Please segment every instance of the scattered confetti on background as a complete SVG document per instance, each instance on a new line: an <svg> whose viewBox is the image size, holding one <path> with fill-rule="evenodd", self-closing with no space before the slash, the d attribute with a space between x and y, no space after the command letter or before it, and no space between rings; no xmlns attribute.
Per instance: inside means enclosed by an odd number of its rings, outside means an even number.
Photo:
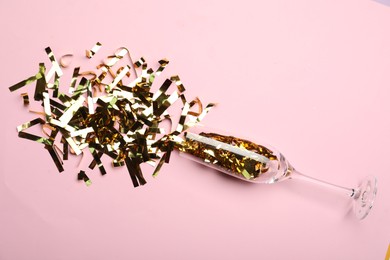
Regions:
<svg viewBox="0 0 390 260"><path fill-rule="evenodd" d="M134 187L146 184L140 165L146 163L156 167L152 176L157 176L163 164L169 162L171 153L176 145L180 145L185 140L179 135L190 128L199 124L214 104L209 104L203 109L202 103L198 97L188 102L184 93L186 89L177 74L164 81L160 88L152 91L153 83L156 77L160 75L169 63L167 59L160 60L156 71L149 67L144 57L133 63L129 49L121 47L96 66L96 71L80 71L80 67L75 67L72 74L72 78L65 91L59 84L64 71L60 68L65 68L69 65L64 60L74 54L65 54L60 57L58 62L51 48L47 46L45 50L51 62L51 66L47 73L45 63L39 63L39 70L37 74L10 86L9 90L13 92L35 83L34 100L43 107L43 111L28 110L28 112L41 116L17 126L18 136L44 145L51 157L59 172L64 172L64 161L68 159L69 153L81 157L79 164L84 157L86 149L90 152L93 158L88 167L93 170L97 165L102 175L108 174L100 158L104 155L112 158L112 166L117 167L126 166ZM174 122L169 112L169 108L177 101L181 101L182 105L178 122ZM86 57L91 59L101 47L101 43L97 42L92 49L86 51ZM88 187L92 182L83 169L77 175L77 180L84 180ZM42 135L36 135L25 132L35 125L40 125ZM29 105L28 93L21 93L25 107ZM171 124L171 130L166 130L161 123L165 120L169 120ZM168 90L173 84L178 88L168 95ZM120 64L124 57L128 58L128 62ZM59 146L60 141L63 145L62 150ZM198 111L192 111L194 106Z"/></svg>
<svg viewBox="0 0 390 260"><path fill-rule="evenodd" d="M390 69L390 7L373 0L319 1L175 1L70 1L59 3L43 0L31 1L0 1L0 20L2 25L0 114L2 146L0 160L0 259L287 259L384 259L390 239L389 176L386 167L389 155ZM29 76L36 75L39 61L49 62L44 49L49 45L56 55L73 54L62 61L70 69L79 65L83 71L94 70L93 61L100 61L119 46L129 47L135 61L144 56L150 66L164 57L172 61L154 83L159 87L168 75L180 75L191 100L197 96L205 103L219 102L201 122L250 140L268 143L284 153L301 171L324 180L350 186L369 173L378 176L378 196L370 216L361 223L355 220L344 197L297 181L279 183L272 186L247 183L205 168L172 152L170 164L165 164L157 178L151 177L154 168L147 165L142 169L148 185L134 189L125 168L118 168L111 172L111 158L102 157L102 161L111 174L101 175L98 170L88 172L91 157L84 158L81 166L93 183L88 187L76 179L78 160L67 160L63 172L59 173L47 151L34 142L20 140L14 127L31 120L31 115L22 109L43 110L34 102L34 87L22 89L19 93L10 93L8 87ZM93 47L98 40L102 46L91 59L85 58L86 50L95 51ZM71 82L72 72L62 76L60 84ZM22 93L28 93L29 107L25 106ZM29 134L43 134L34 128Z"/></svg>

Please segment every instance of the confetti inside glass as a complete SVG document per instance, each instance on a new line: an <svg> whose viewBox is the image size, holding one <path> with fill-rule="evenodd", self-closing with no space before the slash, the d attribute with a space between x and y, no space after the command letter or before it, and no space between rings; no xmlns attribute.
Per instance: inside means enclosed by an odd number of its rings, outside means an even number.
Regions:
<svg viewBox="0 0 390 260"><path fill-rule="evenodd" d="M314 183L339 192L347 196L352 199L355 214L357 218L364 219L370 211L374 202L377 190L377 181L375 177L371 176L366 177L356 188L347 188L326 182L310 177L299 172L291 165L281 153L274 148L268 145L255 143L248 140L239 138L229 135L223 135L219 133L208 130L207 127L195 127L187 131L183 142L177 145L178 149L184 157L191 159L202 164L243 180L256 183L266 183L271 184L290 179L298 179Z"/></svg>

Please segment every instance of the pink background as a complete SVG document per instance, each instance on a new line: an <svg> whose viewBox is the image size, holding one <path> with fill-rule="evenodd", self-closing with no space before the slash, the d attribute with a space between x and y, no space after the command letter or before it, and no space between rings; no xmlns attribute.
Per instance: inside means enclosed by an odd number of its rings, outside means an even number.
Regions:
<svg viewBox="0 0 390 260"><path fill-rule="evenodd" d="M79 1L2 1L0 5L1 43L1 95L0 110L2 147L0 161L0 259L295 259L384 259L390 240L390 174L389 170L390 124L390 1L357 0L235 1ZM179 74L187 87L189 96L200 96L204 103L217 101L220 105L206 117L204 123L253 140L264 140L281 150L296 168L315 177L351 187L367 174L378 176L379 190L375 205L369 217L361 223L349 212L348 199L339 194L298 181L288 181L273 185L248 184L204 168L175 154L156 179L151 178L151 168L146 168L147 186L134 189L126 169L113 169L106 163L109 174L103 177L96 171L87 171L94 184L88 188L76 179L78 157L66 162L64 174L58 173L46 150L40 145L17 137L16 126L33 118L23 107L19 93L9 94L8 86L36 73L38 61L49 62L43 48L51 46L57 57L70 52L80 57L98 41L103 43L102 54L109 55L118 47L127 45L135 58L145 56L150 64L165 56L172 61L164 76ZM72 65L80 64L76 59ZM33 85L27 89L32 93Z"/></svg>

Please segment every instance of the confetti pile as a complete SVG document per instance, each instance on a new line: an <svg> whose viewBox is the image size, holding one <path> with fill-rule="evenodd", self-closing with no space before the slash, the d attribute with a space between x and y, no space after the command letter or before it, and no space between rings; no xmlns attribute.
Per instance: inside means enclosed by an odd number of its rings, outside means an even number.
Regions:
<svg viewBox="0 0 390 260"><path fill-rule="evenodd" d="M101 159L104 154L112 158L112 166L117 167L126 166L134 186L144 185L146 181L140 167L141 163L147 163L155 167L153 176L157 175L164 162L169 163L170 155L176 144L183 142L180 134L201 121L214 104L209 104L203 109L201 101L197 98L189 102L184 95L185 89L179 77L173 76L166 80L156 92L151 92L152 85L156 77L160 75L170 61L165 59L159 60L159 66L156 71L149 67L143 57L134 63L127 48L122 47L96 67L96 71L81 72L79 67L74 68L71 81L68 88L68 93L62 93L60 87L60 80L63 75L63 68L68 67L72 54L63 55L58 62L49 46L45 49L52 67L47 71L44 63L39 63L39 70L37 74L10 87L10 91L16 91L27 85L35 82L34 101L42 103L43 111L30 111L40 116L17 127L19 137L34 141L43 144L53 160L59 172L63 172L63 160L68 160L69 154L82 157L87 149L91 152L93 159L89 166L90 170L98 167L102 175L107 173ZM161 125L161 121L168 120L173 125L172 118L167 109L178 100L182 105L180 118L176 127L166 131ZM43 136L31 134L25 131L34 125L39 125L42 129ZM98 42L92 49L86 51L86 57L90 59L98 52L102 45ZM90 185L91 181L84 170L79 171L77 178ZM21 93L25 107L29 105L30 101L27 93ZM172 85L177 87L171 94L166 93ZM129 60L129 64L122 64L125 60ZM136 78L130 81L130 77Z"/></svg>

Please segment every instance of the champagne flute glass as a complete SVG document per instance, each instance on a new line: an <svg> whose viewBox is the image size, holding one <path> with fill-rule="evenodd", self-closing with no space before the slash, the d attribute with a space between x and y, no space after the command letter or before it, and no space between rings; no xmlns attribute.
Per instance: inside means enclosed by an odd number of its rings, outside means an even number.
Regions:
<svg viewBox="0 0 390 260"><path fill-rule="evenodd" d="M294 168L279 151L270 146L256 143L228 135L222 135L214 132L198 130L201 129L196 127L184 133L184 141L177 146L181 155L227 174L249 182L270 184L290 179L297 179L317 184L342 193L352 200L355 215L359 219L365 218L371 210L377 191L377 183L376 178L372 176L368 176L361 181L359 185L353 188L348 188L316 179L301 173Z"/></svg>

